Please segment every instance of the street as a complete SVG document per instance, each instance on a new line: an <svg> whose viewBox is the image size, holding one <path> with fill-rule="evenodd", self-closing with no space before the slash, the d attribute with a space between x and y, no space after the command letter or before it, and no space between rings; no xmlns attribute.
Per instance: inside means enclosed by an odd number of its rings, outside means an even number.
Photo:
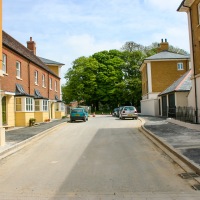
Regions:
<svg viewBox="0 0 200 200"><path fill-rule="evenodd" d="M178 174L184 171L175 164L138 130L140 124L140 120L120 120L114 117L101 115L103 116L90 117L88 122L73 122L57 128L56 131L16 153L0 161L0 200L9 200L56 199L140 199L144 200L154 199L199 199L199 193L192 189L189 181L181 179Z"/></svg>

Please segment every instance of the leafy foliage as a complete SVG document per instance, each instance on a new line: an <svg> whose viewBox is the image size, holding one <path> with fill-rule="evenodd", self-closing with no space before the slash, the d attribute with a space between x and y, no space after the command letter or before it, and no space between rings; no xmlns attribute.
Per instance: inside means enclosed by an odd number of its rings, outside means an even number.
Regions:
<svg viewBox="0 0 200 200"><path fill-rule="evenodd" d="M121 49L121 51L117 50L104 51L98 52L89 57L81 57L77 59L73 62L73 66L69 69L65 75L66 84L62 86L63 99L67 104L75 100L81 103L92 106L92 110L107 109L112 109L121 105L133 105L139 108L141 97L141 75L139 69L142 63L145 58L155 54L159 43L153 43L149 46L146 47L133 42L126 42ZM183 50L170 46L170 50L174 52L187 53Z"/></svg>

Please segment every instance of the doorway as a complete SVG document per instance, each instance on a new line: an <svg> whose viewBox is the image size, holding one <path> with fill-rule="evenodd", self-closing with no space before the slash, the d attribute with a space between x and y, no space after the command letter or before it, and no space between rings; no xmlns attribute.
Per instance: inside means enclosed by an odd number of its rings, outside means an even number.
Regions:
<svg viewBox="0 0 200 200"><path fill-rule="evenodd" d="M6 99L5 95L2 99L2 124L5 125L7 124L7 120L6 109Z"/></svg>

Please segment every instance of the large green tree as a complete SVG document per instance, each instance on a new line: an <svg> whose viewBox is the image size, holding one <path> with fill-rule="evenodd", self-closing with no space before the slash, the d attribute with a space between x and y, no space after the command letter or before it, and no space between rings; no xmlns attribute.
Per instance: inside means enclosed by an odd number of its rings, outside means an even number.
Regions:
<svg viewBox="0 0 200 200"><path fill-rule="evenodd" d="M133 105L138 106L141 98L141 79L139 69L141 63L144 55L141 51L137 50L131 51L127 51L111 50L109 51L104 51L98 52L89 57L81 57L77 59L73 62L73 66L68 71L65 76L66 84L62 88L63 95L63 99L67 104L71 101L76 100L82 103L82 101L88 105L90 105L98 110L100 104L107 107L107 108L111 109L120 105L130 104Z"/></svg>

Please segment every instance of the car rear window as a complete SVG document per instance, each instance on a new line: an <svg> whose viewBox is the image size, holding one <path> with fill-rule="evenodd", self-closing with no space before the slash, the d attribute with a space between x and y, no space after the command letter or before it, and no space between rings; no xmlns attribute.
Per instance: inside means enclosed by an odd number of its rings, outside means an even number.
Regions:
<svg viewBox="0 0 200 200"><path fill-rule="evenodd" d="M75 109L70 112L72 113L82 113L83 111L83 109Z"/></svg>
<svg viewBox="0 0 200 200"><path fill-rule="evenodd" d="M124 110L134 110L136 109L132 106L127 106L127 108L126 106Z"/></svg>

